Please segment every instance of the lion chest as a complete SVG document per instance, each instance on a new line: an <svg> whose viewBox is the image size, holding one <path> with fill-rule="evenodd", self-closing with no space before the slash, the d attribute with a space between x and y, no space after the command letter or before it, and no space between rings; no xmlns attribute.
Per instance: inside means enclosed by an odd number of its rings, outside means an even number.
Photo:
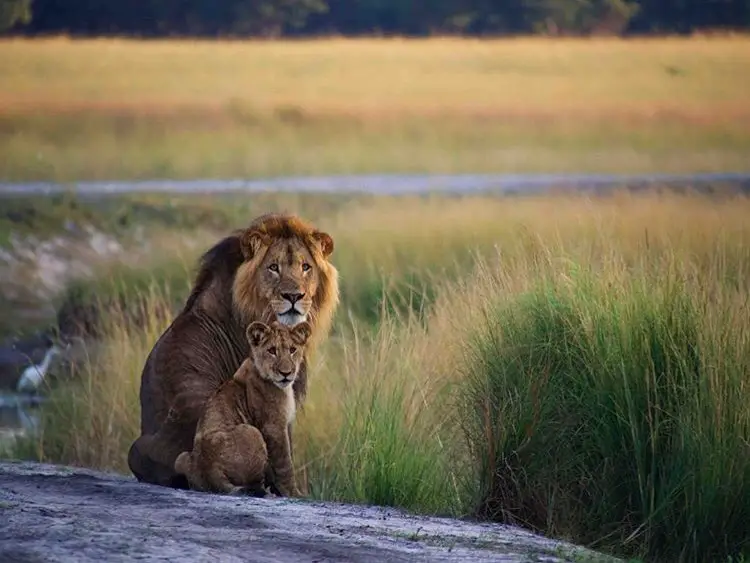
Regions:
<svg viewBox="0 0 750 563"><path fill-rule="evenodd" d="M285 396L285 411L286 416L287 424L289 424L293 422L296 416L296 403L293 390L291 385L285 389L286 398Z"/></svg>

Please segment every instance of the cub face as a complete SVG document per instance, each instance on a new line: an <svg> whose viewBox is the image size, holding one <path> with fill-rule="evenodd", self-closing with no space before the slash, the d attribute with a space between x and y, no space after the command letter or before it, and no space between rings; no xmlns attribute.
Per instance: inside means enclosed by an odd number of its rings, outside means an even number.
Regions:
<svg viewBox="0 0 750 563"><path fill-rule="evenodd" d="M250 346L250 356L261 377L281 389L286 389L294 383L304 356L304 348L312 332L310 324L305 321L289 327L275 320L270 326L260 322L253 322L248 326L246 335Z"/></svg>

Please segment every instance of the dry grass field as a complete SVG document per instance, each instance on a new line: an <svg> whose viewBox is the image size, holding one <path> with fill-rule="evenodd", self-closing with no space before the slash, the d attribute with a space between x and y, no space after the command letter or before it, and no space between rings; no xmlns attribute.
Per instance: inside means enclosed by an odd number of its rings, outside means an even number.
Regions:
<svg viewBox="0 0 750 563"><path fill-rule="evenodd" d="M61 180L169 177L260 177L277 175L373 172L515 172L532 171L693 172L746 170L750 149L750 38L740 37L627 40L526 38L488 41L456 39L404 40L341 40L254 42L87 40L0 40L0 178L8 180L56 179Z"/></svg>

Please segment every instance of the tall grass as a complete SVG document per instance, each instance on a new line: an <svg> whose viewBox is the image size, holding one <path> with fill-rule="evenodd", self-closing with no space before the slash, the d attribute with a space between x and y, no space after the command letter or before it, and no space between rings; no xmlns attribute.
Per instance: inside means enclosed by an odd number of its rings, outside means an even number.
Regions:
<svg viewBox="0 0 750 563"><path fill-rule="evenodd" d="M336 258L345 287L334 334L316 355L308 399L295 424L295 462L303 488L311 497L401 506L420 512L476 516L511 522L613 553L656 561L708 561L750 555L750 411L746 399L750 374L750 201L746 198L653 193L607 197L408 199L351 204L323 222L336 241ZM137 390L142 362L164 323L151 321L144 329L128 324L116 309L108 318L105 338L78 369L76 379L54 391L35 453L45 459L125 470L125 452L138 427ZM166 299L152 292L145 300L148 311L157 312Z"/></svg>
<svg viewBox="0 0 750 563"><path fill-rule="evenodd" d="M667 268L661 280L645 277L623 278L620 272L576 272L540 282L528 292L494 299L468 348L466 372L468 404L467 438L481 468L479 513L491 518L523 524L553 535L575 538L578 542L668 561L708 561L750 548L747 524L750 519L750 411L746 398L750 361L750 330L747 292L697 286Z"/></svg>
<svg viewBox="0 0 750 563"><path fill-rule="evenodd" d="M298 422L303 463L301 470L311 495L318 498L404 507L425 513L458 514L463 508L463 502L450 456L451 444L444 442L444 423L437 408L442 381L427 381L422 371L426 367L419 363L419 336L423 326L414 320L403 323L385 314L375 334L360 334L355 325L348 332L348 337L332 344L320 381Z"/></svg>

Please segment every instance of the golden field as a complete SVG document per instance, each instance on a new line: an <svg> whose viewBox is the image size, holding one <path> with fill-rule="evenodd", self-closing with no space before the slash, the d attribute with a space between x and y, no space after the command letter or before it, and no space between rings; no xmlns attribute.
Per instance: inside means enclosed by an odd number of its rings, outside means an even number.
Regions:
<svg viewBox="0 0 750 563"><path fill-rule="evenodd" d="M167 177L226 176L262 177L275 175L374 172L694 172L746 170L750 147L750 37L740 36L622 40L525 38L496 40L452 39L405 40L223 41L44 40L0 40L0 177L13 180L56 179L60 180Z"/></svg>

